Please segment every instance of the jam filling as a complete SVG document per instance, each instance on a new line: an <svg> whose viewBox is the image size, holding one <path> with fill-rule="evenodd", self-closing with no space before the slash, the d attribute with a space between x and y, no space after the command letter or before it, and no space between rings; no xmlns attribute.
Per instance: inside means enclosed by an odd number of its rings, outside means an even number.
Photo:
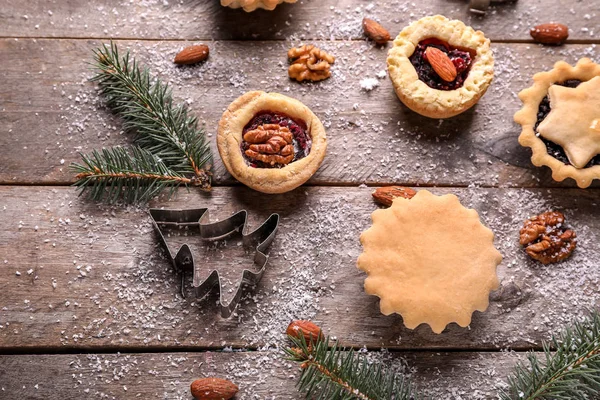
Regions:
<svg viewBox="0 0 600 400"><path fill-rule="evenodd" d="M430 88L441 90L453 90L462 87L468 75L473 62L473 55L471 52L452 47L447 42L434 38L430 38L419 42L414 52L409 58L417 73L420 80L427 84ZM453 82L447 82L440 78L428 61L425 51L429 47L434 47L446 53L454 65L457 71L457 75Z"/></svg>
<svg viewBox="0 0 600 400"><path fill-rule="evenodd" d="M547 116L551 110L549 97L546 95L540 103L537 114L537 120L534 129L539 138L545 143L548 154L567 165L571 165L566 154L561 146L555 143L550 141L539 135L537 129L539 125ZM574 79L568 80L561 83L555 83L555 84L567 87L574 88L578 86L582 81ZM600 165L600 155L596 155L585 167L586 169L595 165Z"/></svg>
<svg viewBox="0 0 600 400"><path fill-rule="evenodd" d="M271 124L275 124L282 127L286 127L293 136L292 145L293 143L293 159L288 163L292 163L309 155L311 149L312 143L310 135L307 131L307 127L304 121L294 119L283 113L268 111L262 111L255 115L251 121L243 128L242 137L248 132L256 129L262 126L267 126ZM248 156L247 152L250 148L251 144L243 140L240 147L244 158L252 168L281 168L288 164L262 162Z"/></svg>

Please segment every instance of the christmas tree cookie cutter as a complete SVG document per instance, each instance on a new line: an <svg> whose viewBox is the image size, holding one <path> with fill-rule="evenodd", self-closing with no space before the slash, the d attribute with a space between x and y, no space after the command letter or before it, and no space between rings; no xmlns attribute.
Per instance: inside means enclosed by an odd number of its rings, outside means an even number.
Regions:
<svg viewBox="0 0 600 400"><path fill-rule="evenodd" d="M242 296L244 283L253 286L259 282L266 268L268 260L267 250L275 237L278 228L279 220L279 214L271 214L263 224L253 231L247 233L247 210L242 210L221 221L210 223L208 207L196 209L149 209L154 227L167 251L168 256L176 271L181 274L181 293L184 298L185 271L191 268L193 272L193 285L196 297L203 298L211 292L214 287L218 285L221 314L223 318L228 318L236 308ZM194 264L194 257L190 246L186 243L174 250L168 243L161 227L165 227L186 229L192 233L197 233L203 243L225 239L235 235L241 235L244 247L255 248L254 262L255 270L244 269L240 280L234 290L234 296L227 304L224 298L224 285L218 270L209 266L207 278L201 279L206 272L206 266Z"/></svg>

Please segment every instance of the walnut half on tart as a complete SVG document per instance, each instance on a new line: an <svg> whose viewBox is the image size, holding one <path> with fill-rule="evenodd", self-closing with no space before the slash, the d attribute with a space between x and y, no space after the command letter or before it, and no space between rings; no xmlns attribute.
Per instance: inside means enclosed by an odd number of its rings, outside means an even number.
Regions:
<svg viewBox="0 0 600 400"><path fill-rule="evenodd" d="M494 60L489 41L483 33L472 28L457 20L450 20L440 15L424 17L403 29L394 41L394 47L389 51L387 61L389 74L398 97L410 109L422 115L432 118L448 118L464 112L475 104L486 91L492 81Z"/></svg>
<svg viewBox="0 0 600 400"><path fill-rule="evenodd" d="M327 144L325 129L316 115L306 106L299 101L277 93L267 93L260 91L253 91L243 95L230 104L219 122L217 145L224 164L233 177L255 190L266 193L282 193L292 190L306 182L318 169L324 158Z"/></svg>
<svg viewBox="0 0 600 400"><path fill-rule="evenodd" d="M563 61L556 62L552 70L535 74L533 78L534 84L529 88L523 90L518 94L525 106L514 115L514 120L523 127L518 142L523 146L532 148L531 162L536 166L548 166L552 171L553 180L560 181L572 177L580 188L587 188L594 179L600 179L600 65L593 63L590 59L582 58L574 67Z"/></svg>

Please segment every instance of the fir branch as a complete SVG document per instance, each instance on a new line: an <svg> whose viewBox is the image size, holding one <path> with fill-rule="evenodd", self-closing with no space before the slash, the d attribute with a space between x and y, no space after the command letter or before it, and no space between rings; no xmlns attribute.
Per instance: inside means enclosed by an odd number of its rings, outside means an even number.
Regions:
<svg viewBox="0 0 600 400"><path fill-rule="evenodd" d="M329 348L330 338L320 339L307 345L304 335L299 337L289 336L295 347L284 349L290 360L300 363L302 373L298 383L299 390L305 393L307 399L348 400L354 399L361 400L416 400L424 398L404 376L395 374L392 370L385 368L381 362L371 362L364 356L352 350L339 347L337 343Z"/></svg>
<svg viewBox="0 0 600 400"><path fill-rule="evenodd" d="M600 314L594 310L589 317L567 328L561 333L552 337L551 341L543 343L544 361L539 361L534 352L528 353L528 363L519 362L513 373L508 379L508 389L501 392L500 397L503 400L577 399L596 398L600 397Z"/></svg>
<svg viewBox="0 0 600 400"><path fill-rule="evenodd" d="M90 156L82 154L83 164L72 164L72 168L76 173L76 184L82 192L87 190L88 197L95 200L107 199L111 203L121 199L127 202L146 202L167 188L171 188L169 195L173 194L174 190L181 185L191 185L193 180L171 169L161 160L148 151L136 146L132 146L130 154L126 149L119 147L104 149L100 152L94 150Z"/></svg>
<svg viewBox="0 0 600 400"><path fill-rule="evenodd" d="M130 61L129 52L121 57L115 44L111 43L110 47L104 46L95 51L95 65L99 72L92 80L97 82L108 106L123 119L125 129L136 133L135 143L137 147L130 154L121 148L115 148L83 157L84 166L77 163L71 166L78 173L75 185L84 190L89 186L91 199L101 200L107 195L112 202L120 198L130 202L145 201L169 187L174 188L182 184L194 186L207 191L211 189L211 151L203 130L198 128L197 118L189 115L185 105L174 106L170 89L158 79L153 79L146 68L141 68L135 60ZM106 172L101 166L109 168Z"/></svg>
<svg viewBox="0 0 600 400"><path fill-rule="evenodd" d="M95 51L96 66L100 73L91 79L98 83L109 107L123 118L125 129L137 132L136 143L159 157L173 169L180 173L193 173L197 178L206 177L210 186L210 178L206 175L212 160L210 148L206 140L204 131L198 128L197 117L189 116L186 105L174 106L170 89L158 79L153 81L147 69L141 69L135 59L130 63L128 52L121 59L115 44L111 43L110 49L106 45ZM198 178L198 182L204 181Z"/></svg>

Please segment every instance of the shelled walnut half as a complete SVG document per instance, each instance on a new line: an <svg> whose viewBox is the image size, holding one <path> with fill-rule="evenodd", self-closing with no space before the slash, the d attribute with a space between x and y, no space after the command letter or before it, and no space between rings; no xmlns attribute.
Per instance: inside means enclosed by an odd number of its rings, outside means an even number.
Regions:
<svg viewBox="0 0 600 400"><path fill-rule="evenodd" d="M287 165L294 159L293 135L288 128L277 124L265 124L258 127L245 133L243 139L250 144L249 148L245 151L246 156L251 159L272 165Z"/></svg>
<svg viewBox="0 0 600 400"><path fill-rule="evenodd" d="M562 261L570 256L576 246L576 235L574 231L565 227L564 224L565 219L563 214L559 212L549 211L526 220L520 231L520 244L525 247L526 253L532 258L546 264Z"/></svg>
<svg viewBox="0 0 600 400"><path fill-rule="evenodd" d="M288 73L291 78L301 82L305 80L318 81L329 78L331 75L330 67L335 61L335 57L320 49L312 45L304 45L298 48L293 48L288 51L288 57L291 63Z"/></svg>

